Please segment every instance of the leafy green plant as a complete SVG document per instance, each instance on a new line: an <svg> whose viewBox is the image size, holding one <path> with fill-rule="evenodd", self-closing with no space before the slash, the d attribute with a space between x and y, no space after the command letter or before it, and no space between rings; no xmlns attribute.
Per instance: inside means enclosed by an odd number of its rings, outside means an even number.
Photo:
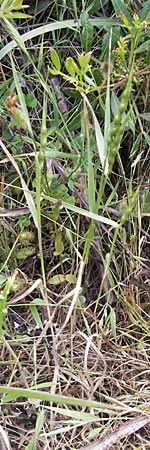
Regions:
<svg viewBox="0 0 150 450"><path fill-rule="evenodd" d="M89 89L89 85L88 83L86 84L85 76L90 70L90 65L89 65L91 57L91 53L89 52L84 55L84 54L79 55L77 63L76 63L72 57L68 57L65 63L65 66L68 73L68 75L65 75L65 73L61 71L61 62L58 54L54 48L50 48L50 55L51 61L50 59L51 66L49 66L49 70L51 74L55 76L59 75L61 76L67 81L75 86L76 90L80 92L84 91L85 86L87 85L88 91ZM91 86L92 84L92 78L91 80Z"/></svg>
<svg viewBox="0 0 150 450"><path fill-rule="evenodd" d="M67 0L63 2L36 2L32 9L34 15L33 20L17 21L10 15L2 18L2 28L5 33L0 51L1 70L4 79L0 89L3 138L0 142L3 176L0 193L1 245L1 282L2 296L1 311L2 345L0 366L4 369L1 373L1 419L8 417L11 424L12 410L15 406L14 399L18 397L17 406L21 416L23 410L24 428L19 427L19 437L15 433L20 419L13 413L13 446L32 450L40 446L74 449L85 445L82 440L89 442L97 437L97 446L108 445L110 434L115 448L139 447L140 432L132 428L134 418L139 412L139 423L148 420L147 389L145 378L149 370L149 313L147 309L149 289L148 254L149 223L146 216L149 204L149 165L148 161L149 141L149 83L148 79L149 63L149 2L136 2L138 16L134 16L133 3L113 0L79 2ZM5 108L6 97L13 92L17 94L16 101L25 121L26 127L12 126ZM18 267L25 285L14 282L11 296L4 291L8 275ZM9 307L9 330L6 321L7 310L6 299ZM146 449L147 441L142 431L142 444ZM122 440L118 442L116 435L117 427ZM7 33L13 40L6 44ZM62 112L61 106L65 100L65 107ZM95 398L103 401L93 402Z"/></svg>

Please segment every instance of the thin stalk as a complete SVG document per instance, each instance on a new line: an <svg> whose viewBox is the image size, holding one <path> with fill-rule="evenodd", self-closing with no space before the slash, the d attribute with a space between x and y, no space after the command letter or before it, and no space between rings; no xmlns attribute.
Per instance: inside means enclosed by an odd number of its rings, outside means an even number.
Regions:
<svg viewBox="0 0 150 450"><path fill-rule="evenodd" d="M42 243L42 234L41 213L41 179L43 167L44 165L45 151L47 140L46 118L46 112L47 110L45 96L45 92L44 90L43 107L42 123L41 132L40 149L36 156L36 204L37 210L38 232L38 242L40 258L42 276L44 288L45 299L47 306L48 319L51 324L51 321L49 305L47 296L47 292L46 279L45 272L44 259Z"/></svg>

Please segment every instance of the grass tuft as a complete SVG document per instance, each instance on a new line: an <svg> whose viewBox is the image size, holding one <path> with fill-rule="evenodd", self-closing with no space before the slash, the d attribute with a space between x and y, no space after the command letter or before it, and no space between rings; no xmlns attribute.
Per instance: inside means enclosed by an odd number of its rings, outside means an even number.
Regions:
<svg viewBox="0 0 150 450"><path fill-rule="evenodd" d="M150 398L149 387L149 337L150 333L149 318L150 273L149 266L149 143L149 105L149 2L139 2L135 5L122 1L54 2L38 1L28 8L19 0L0 2L1 35L0 50L0 71L1 75L0 94L0 162L1 166L0 193L0 401L1 408L0 445L3 449L46 450L55 449L60 450L149 449Z"/></svg>

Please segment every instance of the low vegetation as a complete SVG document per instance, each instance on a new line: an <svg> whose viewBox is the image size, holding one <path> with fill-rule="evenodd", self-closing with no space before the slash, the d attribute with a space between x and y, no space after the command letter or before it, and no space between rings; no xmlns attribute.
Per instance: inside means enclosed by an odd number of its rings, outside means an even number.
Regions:
<svg viewBox="0 0 150 450"><path fill-rule="evenodd" d="M24 5L21 0L0 0L1 35L0 50L0 161L1 169L0 192L0 362L1 424L8 435L12 449L39 450L88 450L121 449L146 450L150 449L149 434L150 415L149 364L150 341L149 310L150 285L149 242L150 187L149 180L150 64L150 1L103 0L99 1L38 1Z"/></svg>

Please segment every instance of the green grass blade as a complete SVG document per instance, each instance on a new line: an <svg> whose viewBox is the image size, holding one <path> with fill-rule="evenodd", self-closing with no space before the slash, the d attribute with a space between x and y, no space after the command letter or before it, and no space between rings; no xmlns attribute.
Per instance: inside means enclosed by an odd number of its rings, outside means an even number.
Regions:
<svg viewBox="0 0 150 450"><path fill-rule="evenodd" d="M113 407L113 405L110 405L106 403L98 402L87 399L83 399L72 397L55 394L52 394L48 392L42 391L35 391L31 389L26 389L9 387L5 387L0 385L0 393L5 395L3 398L3 403L5 403L17 398L21 397L44 401L48 402L52 402L64 405L80 406L84 406L90 408L94 408L103 411L108 412L113 414L118 408L118 411L122 410L127 411L132 409L122 403L122 406L117 406Z"/></svg>
<svg viewBox="0 0 150 450"><path fill-rule="evenodd" d="M110 131L110 81L111 63L111 50L112 32L112 28L110 32L109 49L108 67L107 80L107 84L106 99L105 110L105 114L104 133L105 152L104 150L105 158L106 158L107 152L107 142ZM105 160L106 165L105 170L105 174L107 177L108 171L108 164L106 159Z"/></svg>
<svg viewBox="0 0 150 450"><path fill-rule="evenodd" d="M99 156L102 166L103 169L105 166L105 170L107 170L106 157L106 152L104 143L104 139L103 135L101 131L101 129L96 116L92 107L88 99L85 95L86 94L82 93L82 96L87 104L91 112L95 129L96 140Z"/></svg>
<svg viewBox="0 0 150 450"><path fill-rule="evenodd" d="M73 29L77 29L80 25L80 21L72 20L67 20L65 21L58 21L39 27L36 28L28 32L21 35L20 36L21 44L23 47L23 43L38 36L54 31L63 29L68 28ZM119 21L112 19L108 18L104 19L103 18L101 19L91 19L91 23L98 28L105 27L109 27L118 25L123 26L123 24ZM19 44L13 40L1 49L0 54L0 60L17 46Z"/></svg>
<svg viewBox="0 0 150 450"><path fill-rule="evenodd" d="M129 12L129 10L126 5L124 1L122 0L112 0L112 2L116 15L120 16L118 15L121 13L123 13L127 19L131 26L132 22L132 18Z"/></svg>
<svg viewBox="0 0 150 450"><path fill-rule="evenodd" d="M87 210L85 210L74 205L72 205L62 201L62 206L67 209L72 211L89 218L106 224L113 227L118 227L118 223L112 220L105 217L92 212Z"/></svg>

